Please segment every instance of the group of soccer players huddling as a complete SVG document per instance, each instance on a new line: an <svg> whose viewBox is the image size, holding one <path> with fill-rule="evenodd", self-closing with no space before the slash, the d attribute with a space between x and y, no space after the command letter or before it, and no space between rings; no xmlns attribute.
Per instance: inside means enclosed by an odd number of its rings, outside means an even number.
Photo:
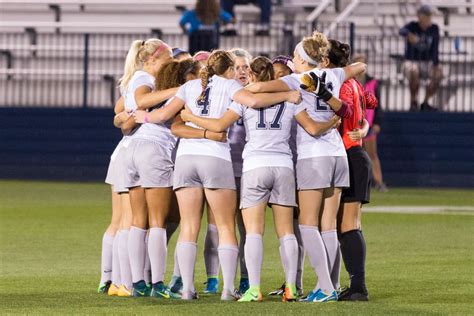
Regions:
<svg viewBox="0 0 474 316"><path fill-rule="evenodd" d="M194 277L198 238L203 212L207 212L208 223L204 246L204 255L207 281L204 293L217 295L222 271L221 301L262 301L261 276L264 249L263 238L266 206L272 207L275 230L280 243L279 251L284 272L284 285L269 295L281 295L283 301L323 302L340 300L365 301L369 299L365 283L365 242L361 229L361 205L369 202L371 163L362 146L362 138L369 132L364 110L378 106L373 93L366 92L354 77L367 71L364 63L350 63L350 46L331 39L316 31L296 45L293 59L280 55L272 60L261 56L252 59L249 53L239 48L196 53L193 58L173 59L171 48L159 39L138 40L133 42L126 58L123 76L120 81L121 96L115 106L114 125L122 130L123 136L112 155L106 181L112 188L112 220L102 240L102 274L98 291L113 296L149 296L167 299L198 300ZM165 284L167 244L179 225L180 231L174 255L174 268L170 282ZM304 293L302 280L305 254L317 276L311 290ZM350 286L342 289L339 281L342 260L350 277ZM240 262L240 285L235 289L235 279ZM236 226L239 231L240 243L237 238Z"/></svg>

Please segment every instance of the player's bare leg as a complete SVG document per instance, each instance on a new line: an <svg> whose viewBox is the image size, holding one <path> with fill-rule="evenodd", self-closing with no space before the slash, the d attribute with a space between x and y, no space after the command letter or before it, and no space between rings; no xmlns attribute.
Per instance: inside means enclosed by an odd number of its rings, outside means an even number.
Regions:
<svg viewBox="0 0 474 316"><path fill-rule="evenodd" d="M226 299L230 299L230 297L234 292L234 281L237 267L238 251L237 241L235 229L235 215L236 191L228 189L205 189L206 200L207 200L212 210L215 220L218 232L219 244L218 250L219 260L222 268L223 280L223 293L221 298Z"/></svg>

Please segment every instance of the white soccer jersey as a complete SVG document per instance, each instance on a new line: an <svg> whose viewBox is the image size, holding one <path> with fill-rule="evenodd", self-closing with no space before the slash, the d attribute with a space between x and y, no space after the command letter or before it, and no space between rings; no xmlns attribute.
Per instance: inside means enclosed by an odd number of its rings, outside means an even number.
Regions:
<svg viewBox="0 0 474 316"><path fill-rule="evenodd" d="M316 69L300 74L292 74L279 79L287 84L290 89L302 91L302 101L297 107L296 114L306 110L311 118L315 121L320 122L325 122L330 120L335 114L328 104L321 100L313 93L306 92L300 88L300 79L305 73L314 72L320 77L325 70L326 74L326 85L333 95L338 97L341 86L345 79L345 74L343 68L336 68L332 69ZM340 135L336 129L332 129L320 136L313 137L309 134L298 124L297 133L297 144L298 160L314 157L327 156L346 156L346 152Z"/></svg>
<svg viewBox="0 0 474 316"><path fill-rule="evenodd" d="M176 95L176 97L184 101L193 114L206 118L221 118L227 110L232 102L232 98L236 92L243 88L236 80L228 79L215 75L210 78L207 88L205 91L205 96L202 101L199 98L202 92L201 79L189 81L180 87ZM182 138L177 153L177 157L184 155L203 155L212 156L231 161L230 151L230 147L228 143L217 142L206 139L186 139ZM189 122L185 124L194 127L200 128Z"/></svg>
<svg viewBox="0 0 474 316"><path fill-rule="evenodd" d="M139 70L140 71L136 71L130 80L125 91L121 92L124 96L125 102L125 110L129 111L133 111L137 109L137 106L135 98L135 92L138 88L142 86L146 86L153 90L155 89L155 78L147 72Z"/></svg>
<svg viewBox="0 0 474 316"><path fill-rule="evenodd" d="M287 167L293 169L292 155L289 142L291 131L292 123L294 119L296 108L294 104L285 102L265 108L259 109L252 109L234 102L231 106L230 109L242 117L246 131L246 142L243 154L243 172L262 167Z"/></svg>
<svg viewBox="0 0 474 316"><path fill-rule="evenodd" d="M172 120L161 124L147 123L143 123L134 133L131 137L133 139L142 139L152 141L159 144L164 148L165 148L167 153L171 156L173 150L176 145L177 138L171 133L171 128ZM162 107L166 107L170 103L171 99L165 103Z"/></svg>

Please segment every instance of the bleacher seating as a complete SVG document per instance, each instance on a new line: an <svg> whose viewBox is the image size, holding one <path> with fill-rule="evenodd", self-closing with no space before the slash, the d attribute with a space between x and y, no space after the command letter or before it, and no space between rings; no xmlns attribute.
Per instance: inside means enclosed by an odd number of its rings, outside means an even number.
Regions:
<svg viewBox="0 0 474 316"><path fill-rule="evenodd" d="M87 100L89 105L103 107L112 104L113 84L109 81L120 77L126 52L133 39L157 36L152 30L159 30L162 38L173 46L187 48L187 37L182 34L177 22L181 14L180 7L189 8L194 6L195 0L40 0L34 1L0 0L0 84L8 93L0 93L0 106L31 105L81 106L84 76L84 32L90 33L89 42L88 77L90 89ZM416 8L419 4L418 0L395 1L391 0L357 0L357 4L344 21L345 24L329 35L344 41L349 41L347 22L354 22L356 26L355 51L366 53L369 57L369 71L382 80L384 106L394 110L404 110L408 108L408 93L406 83L400 69L400 60L389 56L403 54L404 43L397 30L407 22L416 18ZM253 37L254 25L246 23L240 24L239 37L221 37L221 47L226 49L240 45L248 49L254 54L272 55L291 52L292 45L303 36L311 33L312 25L305 20L309 17L314 17L318 29L323 30L340 15L341 11L355 0L340 0L337 8L336 1L318 0L288 0L275 2L272 18L271 37ZM473 79L473 73L458 65L467 65L472 69L474 57L474 41L460 38L461 51L455 52L453 39L443 38L441 45L447 54L442 57L442 65L445 78L437 102L450 111L456 111L473 102L471 90ZM441 12L434 16L444 35L474 37L473 1L463 0L439 1L427 0ZM257 21L259 10L253 4L235 7L238 21ZM68 98L59 97L53 100L45 87L68 91ZM327 5L317 17L314 13L321 4ZM290 29L292 37L287 36Z"/></svg>

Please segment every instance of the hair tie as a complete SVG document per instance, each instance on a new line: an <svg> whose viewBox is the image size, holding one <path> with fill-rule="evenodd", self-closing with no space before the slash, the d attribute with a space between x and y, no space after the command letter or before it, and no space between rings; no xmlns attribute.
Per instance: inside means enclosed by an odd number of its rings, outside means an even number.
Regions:
<svg viewBox="0 0 474 316"><path fill-rule="evenodd" d="M144 46L145 44L145 40L143 40L141 44L141 46Z"/></svg>

